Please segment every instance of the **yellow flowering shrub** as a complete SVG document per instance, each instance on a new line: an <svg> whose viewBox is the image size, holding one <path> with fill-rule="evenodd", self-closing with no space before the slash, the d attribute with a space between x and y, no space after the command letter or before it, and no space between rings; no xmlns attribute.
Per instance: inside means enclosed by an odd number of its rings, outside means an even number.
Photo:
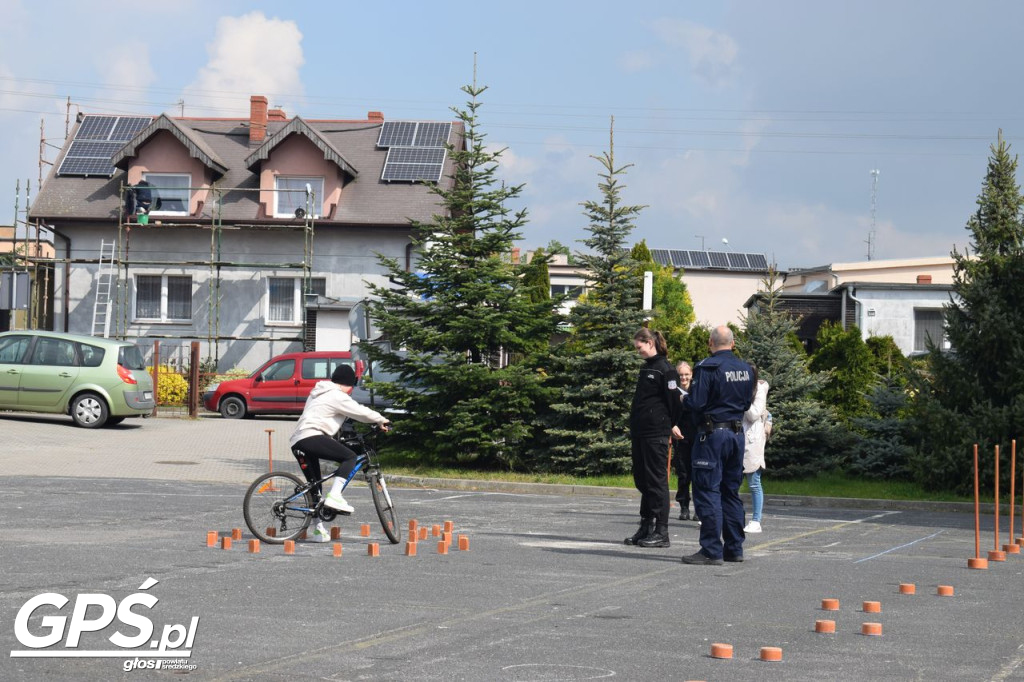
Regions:
<svg viewBox="0 0 1024 682"><path fill-rule="evenodd" d="M159 368L157 392L157 405L165 405L180 406L186 404L188 393L188 380L171 367L162 364ZM147 367L147 371L152 375L152 367Z"/></svg>

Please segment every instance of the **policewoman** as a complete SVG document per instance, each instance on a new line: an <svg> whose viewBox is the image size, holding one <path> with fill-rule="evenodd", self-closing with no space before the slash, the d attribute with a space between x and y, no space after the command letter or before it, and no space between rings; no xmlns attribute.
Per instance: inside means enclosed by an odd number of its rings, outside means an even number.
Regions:
<svg viewBox="0 0 1024 682"><path fill-rule="evenodd" d="M668 467L668 450L673 425L679 421L681 409L678 388L678 374L666 357L668 345L660 332L642 328L634 335L634 346L644 362L639 371L638 381L631 407L630 424L633 474L635 486L641 494L640 526L634 535L624 540L625 544L643 547L668 547L670 543L668 533L668 518L670 505Z"/></svg>
<svg viewBox="0 0 1024 682"><path fill-rule="evenodd" d="M682 563L700 565L721 565L723 561L743 562L744 510L739 491L743 476L744 438L742 424L743 415L750 405L756 379L751 366L733 354L734 338L730 328L724 325L713 329L709 342L711 356L696 364L690 392L683 398L683 404L693 412L698 425L697 439L691 453L693 497L695 511L700 520L700 550L693 554L682 557Z"/></svg>

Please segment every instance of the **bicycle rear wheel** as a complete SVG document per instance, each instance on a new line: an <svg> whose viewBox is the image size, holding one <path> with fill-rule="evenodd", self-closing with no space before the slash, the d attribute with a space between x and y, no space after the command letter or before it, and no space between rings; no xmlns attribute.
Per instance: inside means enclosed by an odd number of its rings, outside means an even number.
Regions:
<svg viewBox="0 0 1024 682"><path fill-rule="evenodd" d="M370 470L366 472L366 481L370 488L375 508L384 531L392 544L398 544L401 539L401 530L391 497L388 492L382 473L378 470Z"/></svg>
<svg viewBox="0 0 1024 682"><path fill-rule="evenodd" d="M299 508L312 508L312 495L308 492L286 503L306 483L290 473L268 473L256 479L249 487L244 497L243 514L246 524L251 532L264 543L278 544L295 539L311 524L311 515Z"/></svg>

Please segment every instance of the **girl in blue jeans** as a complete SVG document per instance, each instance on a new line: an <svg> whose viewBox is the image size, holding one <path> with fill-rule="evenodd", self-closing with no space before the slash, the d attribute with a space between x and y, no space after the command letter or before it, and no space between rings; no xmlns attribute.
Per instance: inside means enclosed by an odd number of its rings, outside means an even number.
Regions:
<svg viewBox="0 0 1024 682"><path fill-rule="evenodd" d="M771 428L771 416L766 407L766 399L769 388L768 382L759 378L755 385L753 400L743 419L744 445L743 472L746 477L752 500L752 516L750 521L744 528L745 533L762 533L761 522L763 503L763 492L760 481L765 465L764 453L766 440Z"/></svg>

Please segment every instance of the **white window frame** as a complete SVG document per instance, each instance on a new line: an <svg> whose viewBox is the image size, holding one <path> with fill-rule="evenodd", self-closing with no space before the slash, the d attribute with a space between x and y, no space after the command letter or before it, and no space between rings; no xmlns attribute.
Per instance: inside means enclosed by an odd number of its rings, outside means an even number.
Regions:
<svg viewBox="0 0 1024 682"><path fill-rule="evenodd" d="M268 276L266 279L264 317L268 326L292 326L301 325L303 321L304 299L302 288L303 277L276 276ZM292 318L288 320L272 319L271 312L271 283L276 280L290 280L292 284ZM322 284L319 288L326 294L326 277L310 277L311 283L315 292L318 284Z"/></svg>
<svg viewBox="0 0 1024 682"><path fill-rule="evenodd" d="M275 179L274 196L274 218L296 218L295 212L297 208L301 208L307 213L307 217L318 218L323 214L323 199L325 179L322 177L277 175ZM305 187L308 183L313 193L312 205L307 211Z"/></svg>
<svg viewBox="0 0 1024 682"><path fill-rule="evenodd" d="M926 339L931 336L926 334L919 334L919 328L922 322L919 318L919 314L926 313L932 318L938 316L940 335L938 339L932 338L933 343L940 349L946 347L946 340L944 324L944 320L941 308L915 308L913 312L914 314L913 341L914 351L918 352L927 350ZM921 341L921 347L918 348L919 336ZM934 319L927 321L933 323ZM920 331L926 331L921 328Z"/></svg>
<svg viewBox="0 0 1024 682"><path fill-rule="evenodd" d="M191 275L174 274L168 275L164 274L136 273L134 281L133 302L133 320L137 322L162 323L192 323L192 313L193 279ZM140 317L139 312L139 277L160 278L160 317ZM169 317L169 303L170 293L169 278L183 278L188 280L188 317Z"/></svg>
<svg viewBox="0 0 1024 682"><path fill-rule="evenodd" d="M185 216L190 215L191 196L191 175L186 173L144 173L143 177L152 187L152 203L150 215L159 216ZM158 200L165 198L181 200L185 210L168 210L162 207L157 208ZM184 185L179 187L181 179L184 179Z"/></svg>

